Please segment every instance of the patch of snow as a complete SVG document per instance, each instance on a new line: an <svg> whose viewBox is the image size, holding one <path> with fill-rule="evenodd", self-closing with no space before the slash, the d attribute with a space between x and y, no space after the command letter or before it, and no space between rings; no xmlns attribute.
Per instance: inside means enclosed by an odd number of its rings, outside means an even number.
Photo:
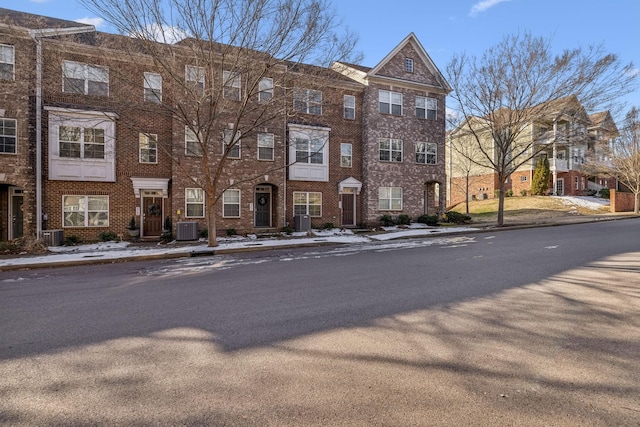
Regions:
<svg viewBox="0 0 640 427"><path fill-rule="evenodd" d="M594 210L600 210L602 207L611 205L608 199L599 198L591 196L550 196L559 200L564 204L568 206L578 206L583 207Z"/></svg>

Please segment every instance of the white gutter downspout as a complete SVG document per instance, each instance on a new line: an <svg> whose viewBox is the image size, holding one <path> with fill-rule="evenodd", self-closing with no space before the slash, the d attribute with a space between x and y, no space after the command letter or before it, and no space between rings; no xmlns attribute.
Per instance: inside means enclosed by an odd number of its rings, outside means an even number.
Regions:
<svg viewBox="0 0 640 427"><path fill-rule="evenodd" d="M42 48L41 39L47 37L84 33L97 31L94 26L83 26L81 27L57 28L29 30L29 34L36 43L36 98L35 102L36 116L36 238L40 238L42 231L42 138Z"/></svg>

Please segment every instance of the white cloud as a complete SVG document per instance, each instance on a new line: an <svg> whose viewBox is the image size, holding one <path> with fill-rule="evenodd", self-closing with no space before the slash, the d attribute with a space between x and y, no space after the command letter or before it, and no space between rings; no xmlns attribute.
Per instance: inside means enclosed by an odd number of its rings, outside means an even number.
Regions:
<svg viewBox="0 0 640 427"><path fill-rule="evenodd" d="M509 0L483 0L473 5L469 13L469 15L473 17L477 15L478 13L483 12L492 7L498 4L507 1L511 1Z"/></svg>
<svg viewBox="0 0 640 427"><path fill-rule="evenodd" d="M636 68L638 67L630 69L626 72L626 76L627 75L631 77L635 77L639 75L640 75L640 68Z"/></svg>
<svg viewBox="0 0 640 427"><path fill-rule="evenodd" d="M88 25L92 25L97 28L101 27L104 23L104 19L95 17L97 18L83 17L85 18L76 19L75 22L77 22Z"/></svg>
<svg viewBox="0 0 640 427"><path fill-rule="evenodd" d="M151 39L159 42L173 44L189 36L187 35L189 34L175 26L163 26L155 24L149 24L144 30L140 31L139 36L145 39ZM135 34L131 34L129 35L135 36Z"/></svg>

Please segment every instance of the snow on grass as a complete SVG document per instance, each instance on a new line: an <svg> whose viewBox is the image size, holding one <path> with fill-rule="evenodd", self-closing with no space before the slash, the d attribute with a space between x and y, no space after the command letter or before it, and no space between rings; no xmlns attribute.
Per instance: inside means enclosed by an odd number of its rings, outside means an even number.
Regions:
<svg viewBox="0 0 640 427"><path fill-rule="evenodd" d="M578 206L594 210L601 210L602 207L609 206L610 202L608 199L598 198L590 196L550 196L553 198L560 200L564 204L568 206Z"/></svg>

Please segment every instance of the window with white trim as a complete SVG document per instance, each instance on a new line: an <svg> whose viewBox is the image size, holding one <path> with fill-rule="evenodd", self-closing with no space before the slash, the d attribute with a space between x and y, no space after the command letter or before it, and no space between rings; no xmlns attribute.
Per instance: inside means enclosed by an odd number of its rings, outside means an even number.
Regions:
<svg viewBox="0 0 640 427"><path fill-rule="evenodd" d="M321 217L322 213L322 192L293 192L294 206L294 215L308 215L312 217Z"/></svg>
<svg viewBox="0 0 640 427"><path fill-rule="evenodd" d="M157 164L157 134L153 134L139 133L139 163L146 163Z"/></svg>
<svg viewBox="0 0 640 427"><path fill-rule="evenodd" d="M383 114L402 115L403 99L403 94L401 93L384 90L379 90L379 112Z"/></svg>
<svg viewBox="0 0 640 427"><path fill-rule="evenodd" d="M355 103L355 96L351 95L344 95L344 118L347 119L354 120L355 118L355 110L356 106Z"/></svg>
<svg viewBox="0 0 640 427"><path fill-rule="evenodd" d="M241 153L240 149L241 139L240 133L236 131L234 136L234 129L224 129L224 140L223 149L227 154L227 158L234 159L241 159Z"/></svg>
<svg viewBox="0 0 640 427"><path fill-rule="evenodd" d="M237 72L227 71L223 71L223 96L224 98L237 101L240 100L241 94L241 75Z"/></svg>
<svg viewBox="0 0 640 427"><path fill-rule="evenodd" d="M399 139L383 138L379 138L379 160L389 162L402 162L403 154L403 141Z"/></svg>
<svg viewBox="0 0 640 427"><path fill-rule="evenodd" d="M223 194L222 200L223 208L223 217L240 218L240 189L227 189Z"/></svg>
<svg viewBox="0 0 640 427"><path fill-rule="evenodd" d="M144 75L144 100L149 102L160 103L162 102L162 79L161 75L157 73L145 72Z"/></svg>
<svg viewBox="0 0 640 427"><path fill-rule="evenodd" d="M190 218L199 218L204 217L204 205L205 195L203 189L199 188L185 188L185 217Z"/></svg>
<svg viewBox="0 0 640 427"><path fill-rule="evenodd" d="M526 175L524 175L519 178L521 178L521 182L527 182L528 179Z"/></svg>
<svg viewBox="0 0 640 427"><path fill-rule="evenodd" d="M5 154L17 154L17 119L12 119L0 118L0 153Z"/></svg>
<svg viewBox="0 0 640 427"><path fill-rule="evenodd" d="M379 201L378 210L402 210L402 187L379 187Z"/></svg>
<svg viewBox="0 0 640 427"><path fill-rule="evenodd" d="M412 58L405 58L405 71L408 72L413 73L414 71L414 62Z"/></svg>
<svg viewBox="0 0 640 427"><path fill-rule="evenodd" d="M341 143L341 159L340 163L341 167L352 167L352 144L350 143Z"/></svg>
<svg viewBox="0 0 640 427"><path fill-rule="evenodd" d="M15 49L13 45L0 44L0 80L15 80Z"/></svg>
<svg viewBox="0 0 640 427"><path fill-rule="evenodd" d="M437 162L437 143L417 142L416 145L416 163L423 164L428 164L435 165Z"/></svg>
<svg viewBox="0 0 640 427"><path fill-rule="evenodd" d="M296 163L320 164L324 164L324 155L323 150L324 140L320 138L312 138L299 137L295 139Z"/></svg>
<svg viewBox="0 0 640 427"><path fill-rule="evenodd" d="M575 190L579 190L579 177L575 176L574 179L574 188Z"/></svg>
<svg viewBox="0 0 640 427"><path fill-rule="evenodd" d="M188 156L195 156L202 157L202 146L200 142L201 136L199 137L196 132L187 126L185 126L185 154Z"/></svg>
<svg viewBox="0 0 640 427"><path fill-rule="evenodd" d="M99 66L71 61L63 61L63 93L73 93L89 95L94 95L109 96L109 67Z"/></svg>
<svg viewBox="0 0 640 427"><path fill-rule="evenodd" d="M63 197L63 227L109 227L109 196L63 195Z"/></svg>
<svg viewBox="0 0 640 427"><path fill-rule="evenodd" d="M321 115L322 113L322 92L318 90L299 88L294 88L293 95L293 105L295 110L302 113L308 114Z"/></svg>
<svg viewBox="0 0 640 427"><path fill-rule="evenodd" d="M190 65L185 65L185 81L188 87L192 88L197 94L201 96L204 94L205 82L205 71L203 67L194 66Z"/></svg>
<svg viewBox="0 0 640 427"><path fill-rule="evenodd" d="M291 163L289 167L289 179L297 181L317 181L328 182L329 178L329 128L294 124L289 124L289 158Z"/></svg>
<svg viewBox="0 0 640 427"><path fill-rule="evenodd" d="M64 158L103 159L105 158L105 130L101 128L88 128L72 126L59 126L58 130L59 142L59 157Z"/></svg>
<svg viewBox="0 0 640 427"><path fill-rule="evenodd" d="M270 133L259 133L257 136L258 154L257 152L258 160L274 161L274 134Z"/></svg>
<svg viewBox="0 0 640 427"><path fill-rule="evenodd" d="M274 83L272 78L263 77L259 82L258 87L259 92L258 97L259 102L266 102L272 99L274 94Z"/></svg>
<svg viewBox="0 0 640 427"><path fill-rule="evenodd" d="M424 119L435 120L437 119L437 99L433 98L426 97L420 96L416 96L415 100L416 102L416 117Z"/></svg>

